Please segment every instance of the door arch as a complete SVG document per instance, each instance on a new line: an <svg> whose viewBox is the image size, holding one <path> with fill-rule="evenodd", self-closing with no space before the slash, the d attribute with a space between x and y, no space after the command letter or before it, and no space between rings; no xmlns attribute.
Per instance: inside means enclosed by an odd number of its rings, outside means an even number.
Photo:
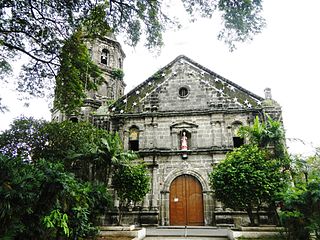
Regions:
<svg viewBox="0 0 320 240"><path fill-rule="evenodd" d="M192 225L190 226L203 225L204 223L203 198L202 186L199 181L194 177L190 175L181 175L174 179L170 187L170 225Z"/></svg>

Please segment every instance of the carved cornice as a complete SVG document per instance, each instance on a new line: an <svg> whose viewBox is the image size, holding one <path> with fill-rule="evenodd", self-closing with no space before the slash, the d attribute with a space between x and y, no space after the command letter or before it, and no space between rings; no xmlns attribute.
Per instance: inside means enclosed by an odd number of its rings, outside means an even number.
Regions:
<svg viewBox="0 0 320 240"><path fill-rule="evenodd" d="M201 115L222 114L232 114L247 113L251 113L255 114L262 113L263 109L259 108L253 108L249 109L231 109L211 110L206 110L200 109L202 110L181 111L176 111L156 112L151 112L133 113L129 113L115 114L111 115L112 118L117 119L133 118L152 117L165 117L186 116L197 116Z"/></svg>
<svg viewBox="0 0 320 240"><path fill-rule="evenodd" d="M186 153L189 155L209 154L225 154L233 150L233 148L229 147L211 147L213 148L194 149L185 151L180 150L160 149L144 149L136 152L141 156L148 156L152 155L163 156L181 155L182 153Z"/></svg>

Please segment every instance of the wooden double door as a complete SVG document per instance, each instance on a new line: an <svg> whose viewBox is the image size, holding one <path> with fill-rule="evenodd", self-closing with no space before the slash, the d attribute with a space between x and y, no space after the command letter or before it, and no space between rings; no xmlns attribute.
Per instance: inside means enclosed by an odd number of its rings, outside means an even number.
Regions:
<svg viewBox="0 0 320 240"><path fill-rule="evenodd" d="M175 179L172 183L170 187L170 225L191 225L189 226L204 225L203 194L201 185L199 181L194 177L190 175L181 175Z"/></svg>

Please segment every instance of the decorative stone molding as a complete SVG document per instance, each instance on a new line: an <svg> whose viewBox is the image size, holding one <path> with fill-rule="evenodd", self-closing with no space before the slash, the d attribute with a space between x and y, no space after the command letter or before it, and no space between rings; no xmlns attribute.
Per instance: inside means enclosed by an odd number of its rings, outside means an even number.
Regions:
<svg viewBox="0 0 320 240"><path fill-rule="evenodd" d="M192 169L177 169L175 170L174 170L165 178L163 186L162 192L169 192L172 181L176 178L181 175L190 175L194 177L201 183L202 189L204 191L209 191L210 189L207 180L204 179L203 176L196 171Z"/></svg>

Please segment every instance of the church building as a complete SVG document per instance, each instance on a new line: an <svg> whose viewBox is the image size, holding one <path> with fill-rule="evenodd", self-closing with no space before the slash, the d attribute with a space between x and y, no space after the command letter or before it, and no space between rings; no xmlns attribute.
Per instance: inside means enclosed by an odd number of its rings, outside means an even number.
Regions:
<svg viewBox="0 0 320 240"><path fill-rule="evenodd" d="M69 119L73 121L89 121L101 128L119 133L125 149L136 151L141 159L147 164L151 180L151 190L146 196L139 209L130 213L132 220L139 224L170 225L207 225L232 224L235 218L246 214L227 209L214 198L214 190L209 187L208 176L214 166L224 159L227 152L244 144L245 140L237 136L237 130L240 126L252 124L257 115L262 120L266 119L267 114L277 120L281 120L281 107L271 97L270 89L265 89L265 99L245 89L185 56L179 56L126 94L124 94L125 84L120 76L125 56L120 45L114 37L106 37L88 45L94 59L104 72L105 82L97 92L89 92L87 98L79 116L66 116L57 111L53 112L53 119L60 121Z"/></svg>

